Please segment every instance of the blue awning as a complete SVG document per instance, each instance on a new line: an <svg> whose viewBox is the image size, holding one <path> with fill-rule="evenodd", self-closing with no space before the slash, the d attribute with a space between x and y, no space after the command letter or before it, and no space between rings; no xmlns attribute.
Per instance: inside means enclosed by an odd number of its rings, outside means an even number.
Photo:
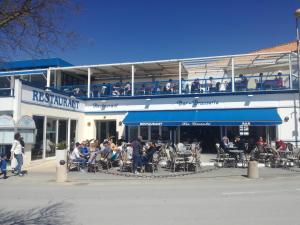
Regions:
<svg viewBox="0 0 300 225"><path fill-rule="evenodd" d="M269 108L267 109L228 109L220 110L222 109L212 110L192 110L170 111L158 111L136 112L129 112L122 123L129 126L135 125L148 126L238 126L242 125L259 126L264 126L277 125L283 123L275 108Z"/></svg>
<svg viewBox="0 0 300 225"><path fill-rule="evenodd" d="M0 72L0 76L17 76L32 75L42 75L47 73L47 70L45 69L43 70L38 70L22 71L14 71Z"/></svg>

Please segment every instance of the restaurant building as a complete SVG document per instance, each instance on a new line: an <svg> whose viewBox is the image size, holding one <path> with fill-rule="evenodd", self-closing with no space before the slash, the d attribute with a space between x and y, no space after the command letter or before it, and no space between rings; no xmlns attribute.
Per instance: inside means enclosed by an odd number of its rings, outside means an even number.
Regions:
<svg viewBox="0 0 300 225"><path fill-rule="evenodd" d="M60 59L37 60L8 63L1 66L0 79L0 146L8 149L13 137L13 132L20 131L28 145L27 150L27 161L52 158L55 154L55 145L65 140L69 149L73 142L89 139L104 139L111 136L129 141L139 135L146 141L159 138L166 142L188 142L196 140L201 142L204 152L215 153L215 144L226 134L231 140L236 135L240 135L248 142L253 144L260 135L270 143L278 139L298 145L299 141L299 91L297 55L294 51L294 43L247 54L223 56L108 64L74 66ZM275 51L277 47L284 48L279 51Z"/></svg>

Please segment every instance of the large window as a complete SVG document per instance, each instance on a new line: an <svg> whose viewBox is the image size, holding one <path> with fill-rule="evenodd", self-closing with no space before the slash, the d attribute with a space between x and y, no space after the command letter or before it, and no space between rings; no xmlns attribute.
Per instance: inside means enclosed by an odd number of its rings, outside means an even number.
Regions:
<svg viewBox="0 0 300 225"><path fill-rule="evenodd" d="M128 130L129 132L129 141L131 141L137 138L138 136L138 126L129 126Z"/></svg>
<svg viewBox="0 0 300 225"><path fill-rule="evenodd" d="M43 159L43 150L44 142L43 144L44 126L44 117L42 116L33 116L33 120L35 121L36 129L36 138L35 143L32 148L31 155L31 160Z"/></svg>
<svg viewBox="0 0 300 225"><path fill-rule="evenodd" d="M151 126L151 140L158 140L159 136L159 126Z"/></svg>
<svg viewBox="0 0 300 225"><path fill-rule="evenodd" d="M0 96L9 96L11 95L10 84L10 79L7 77L0 77Z"/></svg>
<svg viewBox="0 0 300 225"><path fill-rule="evenodd" d="M97 134L96 135L97 139L101 141L101 142L105 139L112 137L113 137L113 140L116 141L117 135L118 135L116 131L116 121L96 121Z"/></svg>
<svg viewBox="0 0 300 225"><path fill-rule="evenodd" d="M77 121L75 120L71 120L70 133L70 147L71 151L73 149L76 142L76 135L77 125Z"/></svg>
<svg viewBox="0 0 300 225"><path fill-rule="evenodd" d="M148 137L149 134L148 130L149 132L148 126L140 126L140 135L142 138L142 140L148 140L149 136Z"/></svg>
<svg viewBox="0 0 300 225"><path fill-rule="evenodd" d="M169 141L170 139L170 134L169 127L162 127L161 136L162 136L162 140Z"/></svg>
<svg viewBox="0 0 300 225"><path fill-rule="evenodd" d="M55 152L56 138L56 134L57 134L56 130L57 124L57 119L47 118L46 136L46 137L46 157L50 157L55 156Z"/></svg>
<svg viewBox="0 0 300 225"><path fill-rule="evenodd" d="M58 142L67 142L67 120L59 120L59 124L58 137Z"/></svg>

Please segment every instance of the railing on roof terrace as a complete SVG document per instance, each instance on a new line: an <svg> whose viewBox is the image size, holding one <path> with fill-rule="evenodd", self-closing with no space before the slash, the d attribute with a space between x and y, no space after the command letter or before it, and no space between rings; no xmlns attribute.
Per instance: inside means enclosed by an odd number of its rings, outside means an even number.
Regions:
<svg viewBox="0 0 300 225"><path fill-rule="evenodd" d="M234 89L232 86L233 83L231 78L218 78L198 79L186 80L182 79L181 84L181 94L185 95L192 94L228 93L232 92L271 91L269 90L277 91L291 89L298 89L298 81L294 76L291 81L289 75L267 75L263 76L239 76L234 78ZM134 96L168 95L179 95L179 80L168 80L166 81L142 82L134 82ZM115 97L128 96L132 96L132 87L130 82L118 82L116 83L92 84L90 90L90 98ZM81 98L87 98L87 85L68 85L64 86L56 87L58 90L70 95Z"/></svg>

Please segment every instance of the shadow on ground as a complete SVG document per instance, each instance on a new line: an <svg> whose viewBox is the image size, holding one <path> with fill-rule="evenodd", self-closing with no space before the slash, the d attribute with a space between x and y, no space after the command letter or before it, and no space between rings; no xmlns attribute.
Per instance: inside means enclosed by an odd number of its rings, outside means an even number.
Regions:
<svg viewBox="0 0 300 225"><path fill-rule="evenodd" d="M11 225L15 224L22 225L34 225L38 224L49 225L63 225L74 224L74 222L69 219L66 212L70 210L70 205L63 202L60 203L50 204L43 208L33 208L28 210L16 211L9 211L1 209L0 214L1 225Z"/></svg>

